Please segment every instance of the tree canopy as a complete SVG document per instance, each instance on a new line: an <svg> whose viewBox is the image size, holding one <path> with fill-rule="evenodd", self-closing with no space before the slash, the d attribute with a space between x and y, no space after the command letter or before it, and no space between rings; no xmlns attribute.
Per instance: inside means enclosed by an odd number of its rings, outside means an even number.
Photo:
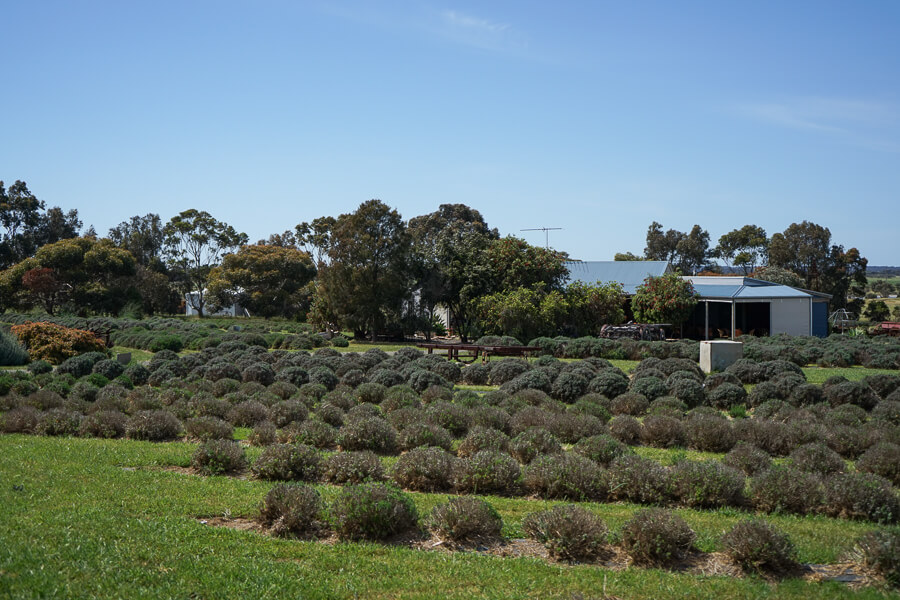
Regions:
<svg viewBox="0 0 900 600"><path fill-rule="evenodd" d="M128 251L117 247L111 240L81 237L67 239L42 246L35 255L0 273L0 287L5 306L26 307L38 302L50 315L62 304L71 304L73 312L86 312L118 314L127 303L139 299L134 284L137 263Z"/></svg>
<svg viewBox="0 0 900 600"><path fill-rule="evenodd" d="M798 274L803 280L803 288L826 293L833 295L832 308L840 308L846 305L848 294L854 286L861 293L866 283L866 271L867 261L855 247L845 251L843 246L831 244L831 233L828 228L806 221L800 223L793 223L782 233L777 233L773 235L769 244L769 265L784 268Z"/></svg>
<svg viewBox="0 0 900 600"><path fill-rule="evenodd" d="M648 277L642 284L638 286L631 302L631 306L636 320L645 323L667 323L677 326L689 318L697 302L697 297L690 281L681 277L675 273L668 273L658 277Z"/></svg>
<svg viewBox="0 0 900 600"><path fill-rule="evenodd" d="M409 271L410 238L400 214L380 201L374 199L363 203L352 213L341 215L331 222L323 217L312 225L302 224L297 229L303 233L304 242L316 246L320 260L314 311L315 319L349 328L360 338L386 333L388 326L399 326L403 313L403 306L410 293L411 275Z"/></svg>
<svg viewBox="0 0 900 600"><path fill-rule="evenodd" d="M243 246L236 252L225 256L220 266L213 268L209 282L209 292L211 300L222 306L237 303L255 315L266 317L281 316L287 318L295 318L304 307L305 297L304 288L315 277L316 269L307 253L301 250L290 247L257 244Z"/></svg>
<svg viewBox="0 0 900 600"><path fill-rule="evenodd" d="M493 272L485 259L486 253L493 242L500 238L496 229L490 229L479 212L462 204L443 204L435 212L411 219L408 226L412 241L412 266L419 292L419 309L423 314L424 327L428 326L435 307L441 303L449 308L454 327L466 340L473 324L472 301L492 290Z"/></svg>
<svg viewBox="0 0 900 600"><path fill-rule="evenodd" d="M690 232L686 233L671 229L664 232L661 224L655 221L648 228L644 255L647 260L659 260L669 262L673 268L686 275L694 274L702 269L710 257L709 244L709 234L698 225L694 225Z"/></svg>
<svg viewBox="0 0 900 600"><path fill-rule="evenodd" d="M65 213L57 206L45 211L45 203L37 198L28 188L25 182L18 180L7 189L0 180L0 224L4 230L0 239L0 269L7 268L33 255L41 246L61 240L78 236L82 224L75 209Z"/></svg>
<svg viewBox="0 0 900 600"><path fill-rule="evenodd" d="M144 267L149 267L155 264L162 266L160 258L166 241L163 224L158 214L149 213L144 216L133 216L128 221L124 221L109 231L109 238L117 245L131 252L138 264ZM160 270L157 266L154 270Z"/></svg>
<svg viewBox="0 0 900 600"><path fill-rule="evenodd" d="M237 232L233 227L212 217L208 212L189 209L172 218L164 228L165 249L168 265L172 272L174 284L188 303L202 316L205 310L208 281L211 270L225 253L247 243L247 234Z"/></svg>
<svg viewBox="0 0 900 600"><path fill-rule="evenodd" d="M766 256L769 242L765 230L757 225L746 225L741 228L733 230L721 236L717 245L711 254L717 258L724 261L726 265L740 267L745 275L754 271L758 265L762 264Z"/></svg>

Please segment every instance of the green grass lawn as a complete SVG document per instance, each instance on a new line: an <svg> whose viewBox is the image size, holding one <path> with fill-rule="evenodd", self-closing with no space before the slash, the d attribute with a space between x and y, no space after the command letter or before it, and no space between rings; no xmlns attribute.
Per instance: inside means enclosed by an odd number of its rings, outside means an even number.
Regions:
<svg viewBox="0 0 900 600"><path fill-rule="evenodd" d="M434 553L368 543L327 544L270 538L257 533L210 527L198 519L219 516L253 517L271 483L238 478L190 476L160 469L168 465L187 466L195 445L189 444L3 435L0 444L0 598L561 598L602 598L603 585L608 595L623 598L884 598L884 592L873 588L854 591L838 583L809 583L798 579L771 583L758 578L702 577L655 569L608 570L600 567L555 565L531 558L501 558L475 553ZM793 538L803 562L824 563L837 560L870 525L818 517L772 516L771 520ZM710 511L678 510L698 534L699 549L715 551L718 535L747 514L736 510ZM505 521L504 534L521 537L521 521L525 514L554 504L537 500L489 497ZM602 516L614 532L640 507L627 504L584 504ZM442 494L412 494L421 515L446 498ZM337 487L319 486L326 499L335 496Z"/></svg>
<svg viewBox="0 0 900 600"><path fill-rule="evenodd" d="M857 381L862 379L867 376L878 374L898 375L898 370L878 369L871 369L859 366L844 368L825 368L809 366L802 369L809 383L818 384L824 383L829 377L836 376L842 376L851 381Z"/></svg>

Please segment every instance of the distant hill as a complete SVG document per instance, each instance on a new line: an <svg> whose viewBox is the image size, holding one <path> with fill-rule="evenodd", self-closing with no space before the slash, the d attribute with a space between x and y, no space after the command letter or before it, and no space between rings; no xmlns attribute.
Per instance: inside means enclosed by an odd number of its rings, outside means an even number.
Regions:
<svg viewBox="0 0 900 600"><path fill-rule="evenodd" d="M896 266L873 266L869 265L866 269L867 276L881 277L900 276L900 267Z"/></svg>

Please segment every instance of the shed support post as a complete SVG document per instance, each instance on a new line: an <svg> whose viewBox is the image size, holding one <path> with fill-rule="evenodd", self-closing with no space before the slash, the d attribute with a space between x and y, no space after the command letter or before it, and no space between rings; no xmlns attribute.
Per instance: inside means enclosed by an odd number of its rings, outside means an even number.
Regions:
<svg viewBox="0 0 900 600"><path fill-rule="evenodd" d="M704 338L707 342L709 339L709 301L704 301L705 309L705 323Z"/></svg>
<svg viewBox="0 0 900 600"><path fill-rule="evenodd" d="M731 321L731 340L735 340L736 315L736 304L734 300L732 300Z"/></svg>

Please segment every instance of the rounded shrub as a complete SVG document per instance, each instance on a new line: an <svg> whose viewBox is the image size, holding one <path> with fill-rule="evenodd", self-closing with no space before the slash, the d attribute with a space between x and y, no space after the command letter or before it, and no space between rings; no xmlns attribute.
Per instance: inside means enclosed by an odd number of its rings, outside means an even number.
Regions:
<svg viewBox="0 0 900 600"><path fill-rule="evenodd" d="M724 465L718 461L698 461L682 460L674 466L671 476L677 498L685 506L696 508L717 508L727 506L740 506L744 501L745 475L739 471Z"/></svg>
<svg viewBox="0 0 900 600"><path fill-rule="evenodd" d="M463 368L461 374L462 381L467 384L474 385L487 385L491 371L491 364L487 363L474 363Z"/></svg>
<svg viewBox="0 0 900 600"><path fill-rule="evenodd" d="M696 535L682 518L667 509L651 508L638 511L633 517L624 524L622 531L622 543L626 552L635 563L644 565L665 564L682 557L692 546Z"/></svg>
<svg viewBox="0 0 900 600"><path fill-rule="evenodd" d="M381 540L417 527L418 514L411 497L389 484L377 483L364 483L364 484L344 486L331 506L330 519L334 529L341 539L366 539Z"/></svg>
<svg viewBox="0 0 900 600"><path fill-rule="evenodd" d="M845 464L843 459L826 445L820 442L815 442L801 445L790 453L786 461L787 465L799 470L823 476L833 473L845 471Z"/></svg>
<svg viewBox="0 0 900 600"><path fill-rule="evenodd" d="M275 444L264 449L262 453L252 465L252 472L257 478L267 480L294 481L315 481L319 478L322 467L322 458L320 453L311 446L303 444Z"/></svg>
<svg viewBox="0 0 900 600"><path fill-rule="evenodd" d="M881 442L871 447L860 456L856 464L857 471L872 473L880 476L892 482L895 486L900 485L900 445L888 442Z"/></svg>
<svg viewBox="0 0 900 600"><path fill-rule="evenodd" d="M684 436L687 447L697 450L708 452L727 452L733 448L736 442L736 438L732 425L727 419L718 416L699 414L689 416L684 422Z"/></svg>
<svg viewBox="0 0 900 600"><path fill-rule="evenodd" d="M442 449L433 447L419 447L402 454L394 465L391 474L392 479L401 487L409 490L429 492L442 491L450 489L454 466L455 457Z"/></svg>
<svg viewBox="0 0 900 600"><path fill-rule="evenodd" d="M126 434L130 439L149 441L165 441L174 439L181 436L182 430L182 423L170 412L163 410L140 410L130 417L126 424Z"/></svg>
<svg viewBox="0 0 900 600"><path fill-rule="evenodd" d="M332 390L338 385L339 380L332 370L325 366L318 366L310 369L308 375L309 383L324 386L326 390ZM291 381L291 383L298 385L296 381Z"/></svg>
<svg viewBox="0 0 900 600"><path fill-rule="evenodd" d="M573 504L555 506L551 509L529 514L523 519L522 528L527 535L545 545L552 557L558 560L586 562L605 557L610 554L610 548L608 543L609 531L603 520L598 516L584 508Z"/></svg>
<svg viewBox="0 0 900 600"><path fill-rule="evenodd" d="M781 466L773 467L753 477L750 484L750 501L755 509L765 512L775 513L780 512L798 514L805 514L816 511L821 504L822 500L821 480L816 475Z"/></svg>
<svg viewBox="0 0 900 600"><path fill-rule="evenodd" d="M668 393L691 408L704 405L706 402L706 396L702 384L694 379L684 378L677 378L668 384Z"/></svg>
<svg viewBox="0 0 900 600"><path fill-rule="evenodd" d="M462 458L469 457L482 450L492 450L502 452L508 452L510 439L505 433L493 428L479 426L475 426L470 430L457 449L457 455Z"/></svg>
<svg viewBox="0 0 900 600"><path fill-rule="evenodd" d="M722 462L726 465L739 470L750 476L767 470L772 467L773 462L769 454L751 444L743 442L739 442L723 457Z"/></svg>
<svg viewBox="0 0 900 600"><path fill-rule="evenodd" d="M254 400L247 400L234 405L226 417L233 425L241 427L252 427L261 421L271 420L271 414L268 408L263 404Z"/></svg>
<svg viewBox="0 0 900 600"><path fill-rule="evenodd" d="M450 433L442 427L425 423L421 424L417 423L404 428L399 435L399 439L400 447L404 450L409 450L419 447L435 447L450 451L452 444L452 439Z"/></svg>
<svg viewBox="0 0 900 600"><path fill-rule="evenodd" d="M282 435L285 441L309 445L321 449L326 449L334 447L338 432L335 428L319 419L310 419L300 424L291 424L282 430Z"/></svg>
<svg viewBox="0 0 900 600"><path fill-rule="evenodd" d="M50 436L72 436L77 434L83 417L80 413L63 408L52 408L39 415L34 429L34 433L39 435Z"/></svg>
<svg viewBox="0 0 900 600"><path fill-rule="evenodd" d="M833 474L825 480L823 512L831 516L838 516L850 519L862 519L888 525L897 523L900 518L900 500L889 481L877 475L866 473L852 472Z"/></svg>
<svg viewBox="0 0 900 600"><path fill-rule="evenodd" d="M386 395L387 389L384 385L377 383L363 383L354 390L354 393L359 402L363 403L380 404L384 399Z"/></svg>
<svg viewBox="0 0 900 600"><path fill-rule="evenodd" d="M95 363L92 368L92 373L101 375L105 377L110 381L123 374L125 370L125 366L115 360L109 359L104 359Z"/></svg>
<svg viewBox="0 0 900 600"><path fill-rule="evenodd" d="M634 417L626 415L620 415L613 418L608 424L610 433L613 437L624 444L630 445L634 445L638 443L642 431L641 424Z"/></svg>
<svg viewBox="0 0 900 600"><path fill-rule="evenodd" d="M896 426L900 424L900 400L883 400L871 411L870 415L873 420L886 422ZM896 391L892 394L900 397L900 393Z"/></svg>
<svg viewBox="0 0 900 600"><path fill-rule="evenodd" d="M369 450L381 454L392 454L396 452L399 446L399 435L392 425L380 417L364 417L357 419L350 419L338 432L336 441L342 450L347 451Z"/></svg>
<svg viewBox="0 0 900 600"><path fill-rule="evenodd" d="M722 551L745 571L778 573L788 571L796 565L796 551L790 539L772 525L761 519L749 519L738 522L719 539Z"/></svg>
<svg viewBox="0 0 900 600"><path fill-rule="evenodd" d="M628 446L620 442L608 434L602 434L584 438L578 441L573 448L574 452L589 459L602 466L606 467L610 465L616 458L633 452Z"/></svg>
<svg viewBox="0 0 900 600"><path fill-rule="evenodd" d="M64 404L64 399L58 394L49 390L37 390L25 398L25 405L33 407L40 410L49 410L55 408L61 408Z"/></svg>
<svg viewBox="0 0 900 600"><path fill-rule="evenodd" d="M651 402L648 408L648 414L653 415L672 417L679 420L683 419L688 408L685 403L671 396L662 396Z"/></svg>
<svg viewBox="0 0 900 600"><path fill-rule="evenodd" d="M263 524L270 527L276 535L302 535L317 531L319 527L319 520L323 507L323 502L317 490L309 485L292 483L279 483L269 490L260 506L260 519Z"/></svg>
<svg viewBox="0 0 900 600"><path fill-rule="evenodd" d="M535 390L544 393L550 392L555 377L555 373L550 373L547 369L541 368L535 368L519 375L502 385L500 389L512 394L526 390Z"/></svg>
<svg viewBox="0 0 900 600"><path fill-rule="evenodd" d="M672 484L669 472L655 461L632 454L627 454L614 459L606 473L606 481L609 497L613 499L645 504L667 504L672 496Z"/></svg>
<svg viewBox="0 0 900 600"><path fill-rule="evenodd" d="M0 424L2 424L2 430L6 433L33 433L41 413L35 408L31 406L18 406L0 415Z"/></svg>
<svg viewBox="0 0 900 600"><path fill-rule="evenodd" d="M497 361L491 362L491 371L487 381L491 385L501 385L511 380L529 370L529 366L525 361L516 359L504 359Z"/></svg>
<svg viewBox="0 0 900 600"><path fill-rule="evenodd" d="M247 467L247 461L243 448L233 440L219 439L209 439L201 444L194 453L191 460L192 467L204 475L218 475L238 472Z"/></svg>
<svg viewBox="0 0 900 600"><path fill-rule="evenodd" d="M523 485L527 491L546 499L563 499L580 501L587 500L603 500L606 496L605 482L603 476L603 469L589 459L575 453L560 453L558 454L538 456L525 468L523 475Z"/></svg>
<svg viewBox="0 0 900 600"><path fill-rule="evenodd" d="M426 527L436 537L442 540L456 542L468 542L486 539L492 539L500 537L502 526L502 519L497 511L487 502L481 499L469 497L453 497L448 502L434 506L426 521Z"/></svg>
<svg viewBox="0 0 900 600"><path fill-rule="evenodd" d="M552 397L567 403L572 403L582 396L588 391L589 379L576 372L562 372L553 382L550 392Z"/></svg>
<svg viewBox="0 0 900 600"><path fill-rule="evenodd" d="M122 412L115 410L101 410L93 413L85 417L81 422L78 433L80 436L87 437L107 438L108 439L122 437L125 433L128 417Z"/></svg>
<svg viewBox="0 0 900 600"><path fill-rule="evenodd" d="M870 387L861 381L848 381L824 387L825 397L830 404L835 407L845 404L852 404L860 407L868 411L875 407L879 401L878 397Z"/></svg>
<svg viewBox="0 0 900 600"><path fill-rule="evenodd" d="M853 554L864 567L872 570L884 578L887 583L895 588L900 588L900 530L894 529L883 529L866 533L855 544Z"/></svg>
<svg viewBox="0 0 900 600"><path fill-rule="evenodd" d="M681 421L673 417L665 416L652 415L644 418L641 431L641 440L644 444L660 448L666 448L684 445L684 427Z"/></svg>
<svg viewBox="0 0 900 600"><path fill-rule="evenodd" d="M600 394L609 398L613 398L627 391L629 383L628 379L622 374L613 370L602 370L589 382L588 389L590 392Z"/></svg>
<svg viewBox="0 0 900 600"><path fill-rule="evenodd" d="M254 426L248 438L250 445L258 447L267 447L277 442L277 429L274 423L270 421L262 421Z"/></svg>
<svg viewBox="0 0 900 600"><path fill-rule="evenodd" d="M28 371L34 375L38 375L47 373L51 373L53 370L53 365L45 360L39 359L29 363L26 367Z"/></svg>
<svg viewBox="0 0 900 600"><path fill-rule="evenodd" d="M739 379L742 384L756 384L766 380L766 370L763 365L754 360L746 358L742 358L737 360L726 368L725 372L733 375Z"/></svg>
<svg viewBox="0 0 900 600"><path fill-rule="evenodd" d="M728 410L737 405L746 403L747 399L747 393L743 386L727 382L718 386L707 394L707 398L710 405L720 410Z"/></svg>
<svg viewBox="0 0 900 600"><path fill-rule="evenodd" d="M764 419L751 418L753 419L741 419L734 423L735 436L738 440L752 444L773 456L786 456L796 447L795 435L787 424Z"/></svg>
<svg viewBox="0 0 900 600"><path fill-rule="evenodd" d="M389 389L405 383L405 377L393 369L382 368L378 368L369 373L368 378L370 382L382 385Z"/></svg>
<svg viewBox="0 0 900 600"><path fill-rule="evenodd" d="M298 366L288 366L277 370L275 377L276 381L283 381L299 387L309 383L309 375L306 370ZM231 375L228 376L234 379L239 379Z"/></svg>
<svg viewBox="0 0 900 600"><path fill-rule="evenodd" d="M453 385L438 374L424 369L416 369L410 375L408 379L408 384L417 392L421 394L433 386L449 389Z"/></svg>
<svg viewBox="0 0 900 600"><path fill-rule="evenodd" d="M425 414L428 421L447 430L453 437L458 437L465 434L468 428L470 417L469 412L464 406L441 400L432 403L426 407Z"/></svg>
<svg viewBox="0 0 900 600"><path fill-rule="evenodd" d="M865 436L865 431L857 425L834 425L827 428L825 436L825 443L840 456L851 459L857 458L867 449L868 441Z"/></svg>
<svg viewBox="0 0 900 600"><path fill-rule="evenodd" d="M664 382L661 378L654 376L647 376L635 379L630 386L630 391L643 395L648 401L652 401L660 397L664 396L668 393L668 389Z"/></svg>
<svg viewBox="0 0 900 600"><path fill-rule="evenodd" d="M637 417L646 413L650 404L648 399L642 394L632 391L630 391L619 395L609 401L609 406L610 412L614 415L627 415Z"/></svg>
<svg viewBox="0 0 900 600"><path fill-rule="evenodd" d="M333 484L357 484L371 481L375 482L385 480L384 468L380 459L372 451L359 451L357 452L337 452L328 457L325 462L323 472L323 480Z"/></svg>
<svg viewBox="0 0 900 600"><path fill-rule="evenodd" d="M208 416L189 418L185 423L185 429L188 436L197 440L204 441L214 439L224 439L229 440L233 439L233 426L228 422L216 417Z"/></svg>
<svg viewBox="0 0 900 600"><path fill-rule="evenodd" d="M467 458L461 459L456 463L453 476L454 480L454 486L460 493L485 494L512 495L518 492L520 484L521 472L519 465L516 460L506 453L492 450L482 450Z"/></svg>
<svg viewBox="0 0 900 600"><path fill-rule="evenodd" d="M510 454L522 464L529 464L537 455L552 454L562 452L562 448L558 440L547 429L540 427L530 427L513 438L510 443L509 450Z"/></svg>
<svg viewBox="0 0 900 600"><path fill-rule="evenodd" d="M436 361L430 365L430 370L439 375L446 380L452 383L458 382L461 378L461 368L457 363L446 360L439 361Z"/></svg>

